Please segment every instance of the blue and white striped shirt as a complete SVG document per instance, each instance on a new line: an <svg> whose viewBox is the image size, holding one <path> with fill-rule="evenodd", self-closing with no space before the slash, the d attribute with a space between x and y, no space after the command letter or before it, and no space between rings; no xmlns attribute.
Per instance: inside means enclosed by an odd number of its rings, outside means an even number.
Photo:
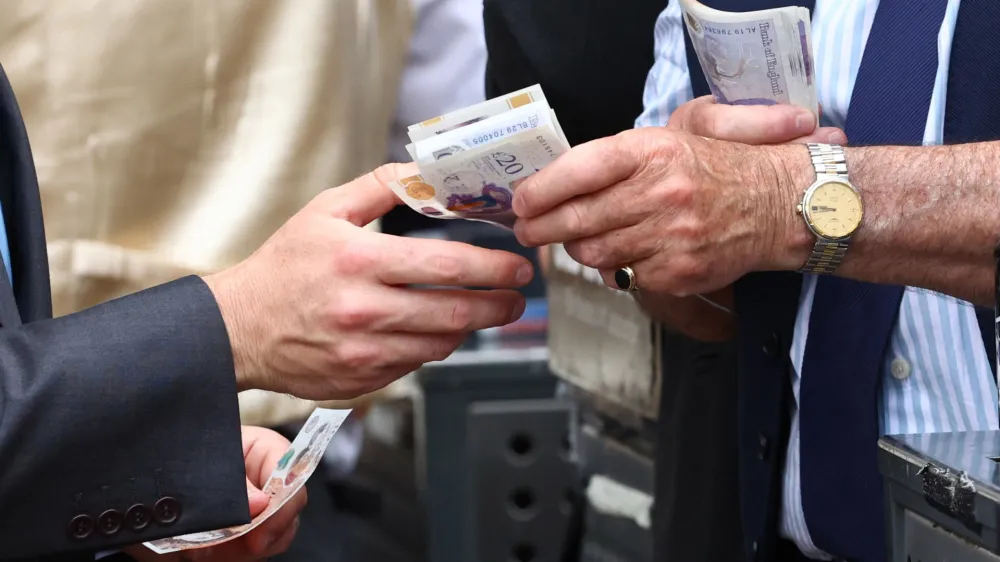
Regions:
<svg viewBox="0 0 1000 562"><path fill-rule="evenodd" d="M884 362L880 400L880 425L883 434L899 434L998 429L997 391L973 307L969 303L935 292L908 286L901 303L899 315ZM823 125L843 127L861 59L879 0L817 0L813 17L813 38L818 98L823 107ZM636 120L636 127L664 125L674 109L693 98L683 36L681 13L677 0L672 0L655 24L655 63L647 79L644 95L644 113ZM780 534L796 543L807 557L830 558L812 543L803 513L799 473L799 428L796 408L787 450ZM940 144L943 139L945 98L952 39L960 0L950 0L938 38L939 66L925 131L924 144ZM792 383L797 405L802 364L817 277L805 276L790 354L793 366Z"/></svg>

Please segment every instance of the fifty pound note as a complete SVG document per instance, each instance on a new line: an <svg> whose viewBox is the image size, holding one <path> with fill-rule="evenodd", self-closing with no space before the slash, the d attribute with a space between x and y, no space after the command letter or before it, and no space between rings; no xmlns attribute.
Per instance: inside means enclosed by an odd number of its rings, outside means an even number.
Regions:
<svg viewBox="0 0 1000 562"><path fill-rule="evenodd" d="M299 491L317 467L331 440L352 410L338 410L317 408L308 419L285 453L268 479L263 491L271 496L268 506L248 524L212 531L184 535L143 543L147 547L158 554L165 554L189 549L204 548L224 543L248 533L269 518Z"/></svg>
<svg viewBox="0 0 1000 562"><path fill-rule="evenodd" d="M818 116L818 103L816 94L810 32L810 14L806 8L794 7L739 13L725 12L709 8L694 0L680 0L684 20L703 71L714 96L719 103L738 105L760 105L791 104L806 108Z"/></svg>

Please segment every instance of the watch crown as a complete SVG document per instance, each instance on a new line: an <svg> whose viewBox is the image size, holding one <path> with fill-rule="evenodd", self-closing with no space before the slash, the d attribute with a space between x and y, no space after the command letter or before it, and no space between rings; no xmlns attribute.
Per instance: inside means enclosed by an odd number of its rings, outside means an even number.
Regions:
<svg viewBox="0 0 1000 562"><path fill-rule="evenodd" d="M803 211L803 207L801 203L799 205L798 203L796 208L797 212L802 213Z"/></svg>

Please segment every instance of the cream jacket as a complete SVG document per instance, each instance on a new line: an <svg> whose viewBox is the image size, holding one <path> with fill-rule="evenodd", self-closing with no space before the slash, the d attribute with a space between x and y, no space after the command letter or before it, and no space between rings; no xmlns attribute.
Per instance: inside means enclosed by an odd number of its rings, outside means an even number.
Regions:
<svg viewBox="0 0 1000 562"><path fill-rule="evenodd" d="M408 0L4 0L0 28L0 59L18 96L29 131L39 177L48 239L55 313L64 314L188 274L216 271L244 259L286 220L321 190L343 184L386 160L388 135L413 20ZM272 394L246 393L240 397L244 422L271 425L306 416L314 404Z"/></svg>

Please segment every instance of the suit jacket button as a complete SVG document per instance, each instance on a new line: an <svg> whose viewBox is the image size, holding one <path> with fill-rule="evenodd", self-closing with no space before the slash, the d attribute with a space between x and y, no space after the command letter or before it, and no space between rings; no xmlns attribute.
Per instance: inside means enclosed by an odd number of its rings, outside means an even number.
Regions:
<svg viewBox="0 0 1000 562"><path fill-rule="evenodd" d="M135 504L126 511L125 517L125 521L130 529L137 532L145 529L151 523L153 515L150 508L142 504Z"/></svg>
<svg viewBox="0 0 1000 562"><path fill-rule="evenodd" d="M770 333L765 339L762 349L767 356L773 359L777 358L781 352L781 344L780 339L777 333Z"/></svg>
<svg viewBox="0 0 1000 562"><path fill-rule="evenodd" d="M69 532L71 537L78 540L83 540L90 536L94 529L94 522L91 516L84 514L79 514L71 519L69 526Z"/></svg>
<svg viewBox="0 0 1000 562"><path fill-rule="evenodd" d="M170 525L177 521L181 514L181 506L180 502L170 496L162 498L155 503L153 510L153 517L160 525Z"/></svg>
<svg viewBox="0 0 1000 562"><path fill-rule="evenodd" d="M97 528L100 533L106 536L112 536L116 534L121 530L123 523L123 517L121 512L113 509L110 509L103 512L99 517L97 523Z"/></svg>

